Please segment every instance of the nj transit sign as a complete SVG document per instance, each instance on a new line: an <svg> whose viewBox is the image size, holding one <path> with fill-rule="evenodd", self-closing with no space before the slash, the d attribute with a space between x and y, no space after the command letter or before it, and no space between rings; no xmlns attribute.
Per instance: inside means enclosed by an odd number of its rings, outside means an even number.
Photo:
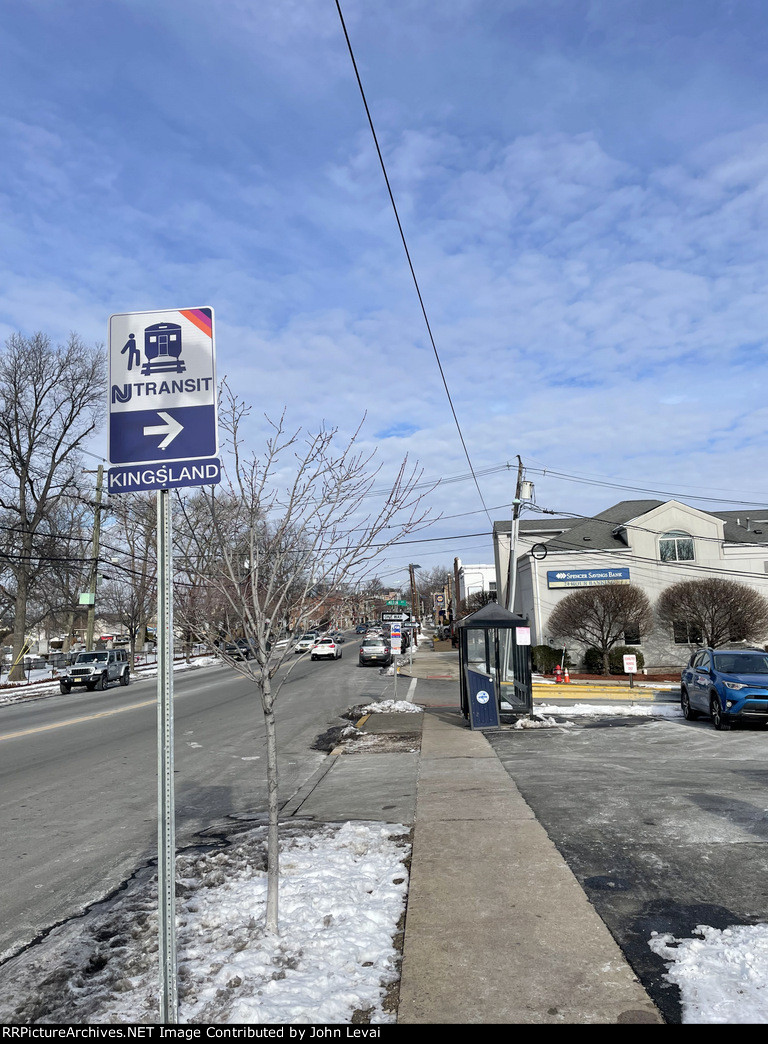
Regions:
<svg viewBox="0 0 768 1044"><path fill-rule="evenodd" d="M547 588L570 588L596 586L601 586L611 584L630 584L630 570L627 568L571 570L553 570L547 572Z"/></svg>
<svg viewBox="0 0 768 1044"><path fill-rule="evenodd" d="M118 314L109 319L109 459L110 465L109 492L119 492L209 484L220 482L217 430L217 398L213 309L197 308Z"/></svg>

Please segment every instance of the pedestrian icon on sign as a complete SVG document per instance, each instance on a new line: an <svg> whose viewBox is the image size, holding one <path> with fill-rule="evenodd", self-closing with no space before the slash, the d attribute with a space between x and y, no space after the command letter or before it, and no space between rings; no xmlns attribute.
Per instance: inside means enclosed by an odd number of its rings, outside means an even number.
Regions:
<svg viewBox="0 0 768 1044"><path fill-rule="evenodd" d="M135 335L131 333L128 340L125 345L121 350L121 354L128 353L127 360L127 369L131 371L134 364L138 367L140 363L140 353L135 340Z"/></svg>

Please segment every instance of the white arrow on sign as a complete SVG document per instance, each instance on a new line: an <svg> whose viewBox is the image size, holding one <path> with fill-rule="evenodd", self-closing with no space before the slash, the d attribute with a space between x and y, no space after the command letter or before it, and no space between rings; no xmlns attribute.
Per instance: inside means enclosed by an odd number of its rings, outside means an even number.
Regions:
<svg viewBox="0 0 768 1044"><path fill-rule="evenodd" d="M158 449L165 450L175 438L183 429L183 425L181 424L167 412L158 411L158 415L165 423L162 425L148 426L144 427L143 432L145 436L157 435L161 435L165 436L159 444Z"/></svg>

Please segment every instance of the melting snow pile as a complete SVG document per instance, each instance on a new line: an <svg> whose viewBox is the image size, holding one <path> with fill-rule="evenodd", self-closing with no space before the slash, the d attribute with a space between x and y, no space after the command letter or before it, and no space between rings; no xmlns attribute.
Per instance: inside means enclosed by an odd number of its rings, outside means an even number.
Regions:
<svg viewBox="0 0 768 1044"><path fill-rule="evenodd" d="M365 1012L371 1023L394 1022L395 1013L386 1007L387 988L399 980L399 958L392 942L405 905L409 877L403 863L409 852L406 827L368 823L296 824L281 829L280 935L266 936L263 928L266 893L265 827L235 836L227 848L177 858L177 935L180 1021L212 1023L349 1023L355 1011ZM72 1023L157 1022L158 1014L157 882L148 872L143 879L135 878L125 891L83 919L75 919L6 965L2 974L0 1023Z"/></svg>
<svg viewBox="0 0 768 1044"><path fill-rule="evenodd" d="M387 700L366 705L361 708L361 713L423 713L423 708L407 701L401 701Z"/></svg>
<svg viewBox="0 0 768 1044"><path fill-rule="evenodd" d="M555 714L565 714L569 716L638 716L676 718L682 717L682 711L679 704L659 703L631 703L627 702L620 704L608 704L604 705L590 704L565 704L561 706L546 704L536 704L536 713L543 716Z"/></svg>
<svg viewBox="0 0 768 1044"><path fill-rule="evenodd" d="M542 718L519 718L512 727L519 730L524 729L559 728L570 728L575 727L573 723L568 721L560 723L551 717L546 717Z"/></svg>
<svg viewBox="0 0 768 1044"><path fill-rule="evenodd" d="M680 988L684 1023L711 1024L768 1024L768 924L751 926L734 926L721 930L699 924L695 930L697 938L677 939L668 934L654 935L648 943L652 951L669 962L666 978Z"/></svg>

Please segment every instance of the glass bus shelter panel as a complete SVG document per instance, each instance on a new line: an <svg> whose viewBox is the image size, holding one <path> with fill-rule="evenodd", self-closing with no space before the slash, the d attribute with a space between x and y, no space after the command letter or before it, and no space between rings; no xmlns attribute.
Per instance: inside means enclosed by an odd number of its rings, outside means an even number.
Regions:
<svg viewBox="0 0 768 1044"><path fill-rule="evenodd" d="M532 712L532 692L529 653L529 646L517 645L516 628L499 630L499 674L502 700L517 713L522 712L528 714Z"/></svg>
<svg viewBox="0 0 768 1044"><path fill-rule="evenodd" d="M490 652L487 628L470 629L466 630L467 646L466 664L468 668L475 671L491 676Z"/></svg>

